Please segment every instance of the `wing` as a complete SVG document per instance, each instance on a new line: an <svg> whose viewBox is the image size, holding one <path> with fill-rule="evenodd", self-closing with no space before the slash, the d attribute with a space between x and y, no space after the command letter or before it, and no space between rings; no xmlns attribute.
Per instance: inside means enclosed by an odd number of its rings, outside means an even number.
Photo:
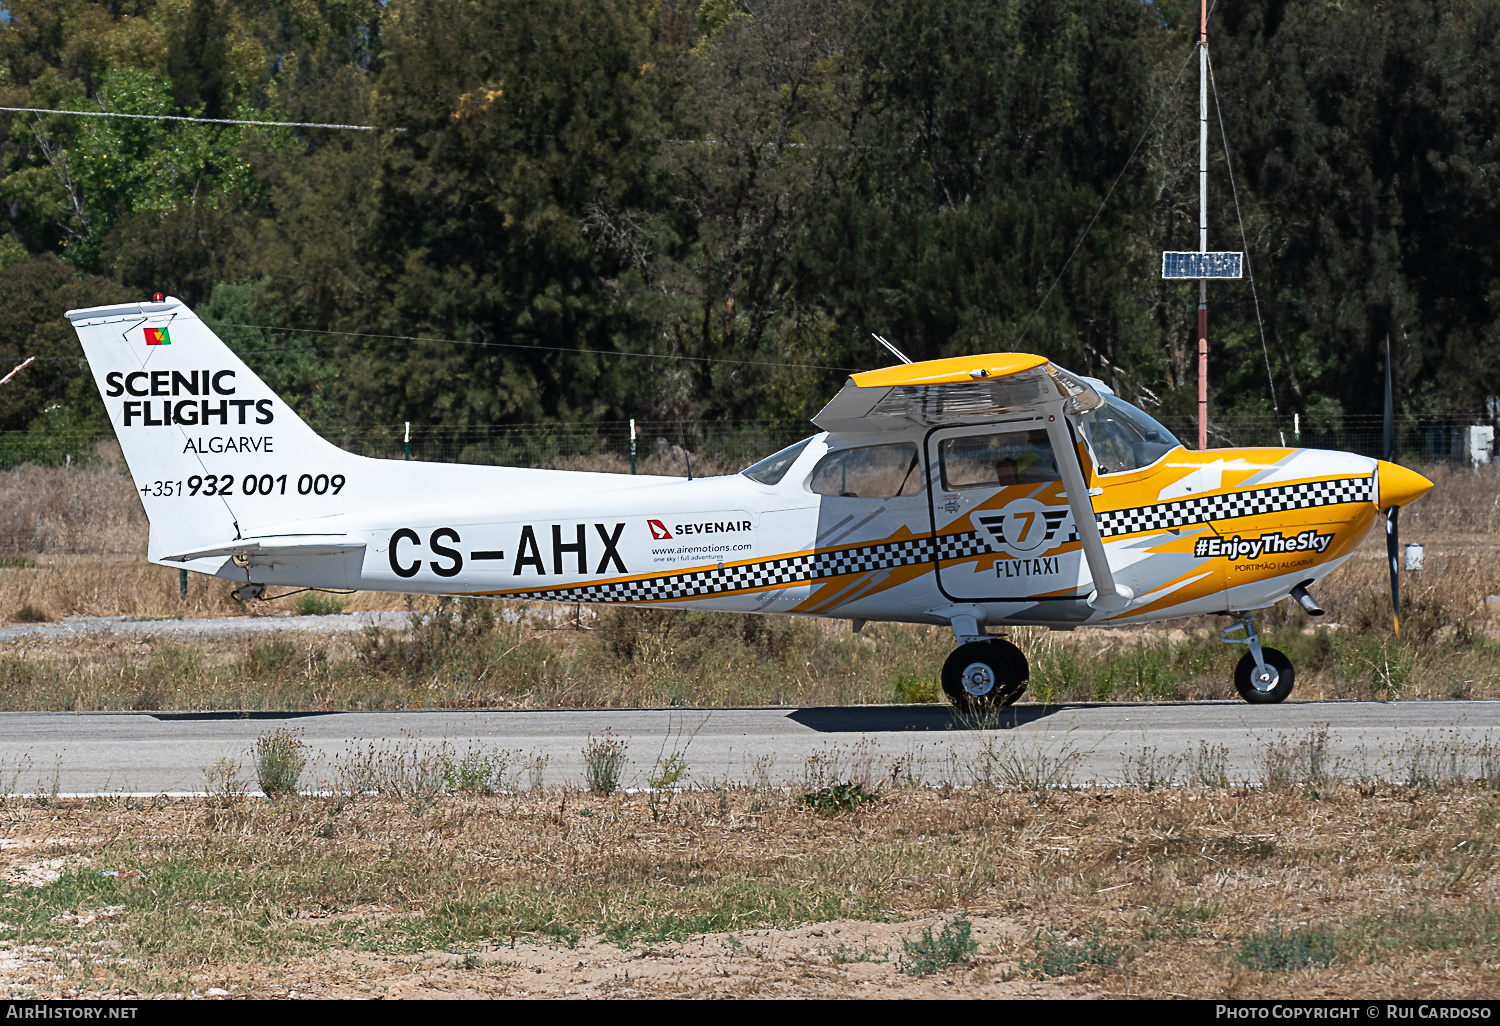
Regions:
<svg viewBox="0 0 1500 1026"><path fill-rule="evenodd" d="M905 428L912 424L941 425L976 423L1039 411L1044 403L1066 400L1066 413L1077 414L1097 408L1104 400L1090 380L1062 369L1041 356L1018 353L994 353L899 365L853 375L839 393L812 419L817 426L827 431L864 431Z"/></svg>

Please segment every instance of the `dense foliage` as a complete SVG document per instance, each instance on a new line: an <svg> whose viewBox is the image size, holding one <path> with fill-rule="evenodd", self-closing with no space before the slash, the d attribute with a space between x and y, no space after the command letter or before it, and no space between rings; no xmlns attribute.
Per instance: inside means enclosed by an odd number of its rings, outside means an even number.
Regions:
<svg viewBox="0 0 1500 1026"><path fill-rule="evenodd" d="M884 363L867 333L878 330L918 359L984 350L1031 349L1103 378L1169 420L1188 414L1196 396L1195 287L1159 280L1162 248L1196 248L1196 4L1167 0L363 0L8 0L0 40L0 105L400 127L375 133L1 113L0 355L76 356L62 309L167 291L195 305L318 425L475 425L639 419L797 424L853 369ZM1210 22L1220 109L1213 118L1211 245L1242 248L1218 118L1223 116L1280 405L1314 425L1379 411L1384 337L1392 337L1402 408L1424 416L1479 409L1500 386L1497 251L1500 0L1350 0L1332 4L1222 0ZM1220 413L1269 409L1269 386L1248 281L1213 286L1212 400ZM103 424L80 363L53 359L0 391L0 432ZM245 324L399 337L258 331Z"/></svg>

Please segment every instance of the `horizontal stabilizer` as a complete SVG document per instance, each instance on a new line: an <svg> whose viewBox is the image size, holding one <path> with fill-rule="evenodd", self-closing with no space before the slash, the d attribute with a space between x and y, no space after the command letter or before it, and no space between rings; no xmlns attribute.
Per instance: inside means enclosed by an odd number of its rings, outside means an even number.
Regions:
<svg viewBox="0 0 1500 1026"><path fill-rule="evenodd" d="M262 562L299 557L334 555L361 550L365 547L365 541L352 539L346 535L308 535L269 536L231 540L211 547L163 557L174 562L187 562L192 560L215 557L232 557L241 562Z"/></svg>

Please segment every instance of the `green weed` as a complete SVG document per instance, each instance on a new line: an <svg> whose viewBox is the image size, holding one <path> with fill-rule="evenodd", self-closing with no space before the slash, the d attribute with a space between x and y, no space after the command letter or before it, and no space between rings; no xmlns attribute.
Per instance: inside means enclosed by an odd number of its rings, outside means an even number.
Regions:
<svg viewBox="0 0 1500 1026"><path fill-rule="evenodd" d="M1392 635L1378 632L1337 637L1330 648L1335 675L1342 686L1356 697L1380 700L1398 698L1410 688L1415 664L1415 650L1408 644L1404 644Z"/></svg>
<svg viewBox="0 0 1500 1026"><path fill-rule="evenodd" d="M1251 935L1243 940L1235 958L1240 964L1264 971L1292 971L1315 965L1327 967L1340 952L1343 946L1338 936L1331 930L1319 927L1286 933L1279 927L1274 930Z"/></svg>
<svg viewBox="0 0 1500 1026"><path fill-rule="evenodd" d="M834 816L857 809L860 805L879 801L880 794L868 790L859 783L842 783L832 785L804 794L800 801L822 816Z"/></svg>
<svg viewBox="0 0 1500 1026"><path fill-rule="evenodd" d="M534 771L533 765L518 760L519 751L471 746L460 756L446 739L433 745L414 741L388 743L368 742L365 746L343 754L334 765L334 790L347 795L379 795L404 799L426 799L441 794L491 795L516 789L521 773Z"/></svg>
<svg viewBox="0 0 1500 1026"><path fill-rule="evenodd" d="M294 613L299 616L310 615L329 615L342 613L346 607L343 599L313 591L307 591L297 596L293 604Z"/></svg>
<svg viewBox="0 0 1500 1026"><path fill-rule="evenodd" d="M935 938L931 926L925 929L921 938L914 940L903 940L906 972L911 975L920 976L930 975L955 965L971 961L979 948L971 937L971 922L962 919L947 923Z"/></svg>
<svg viewBox="0 0 1500 1026"><path fill-rule="evenodd" d="M274 732L262 735L257 739L253 752L257 778L263 792L269 796L297 793L301 774L307 762L306 754L308 747L294 732L287 728L279 728Z"/></svg>
<svg viewBox="0 0 1500 1026"><path fill-rule="evenodd" d="M513 786L511 763L515 753L505 750L470 747L463 755L455 760L450 757L442 761L443 782L445 791L484 795L496 794Z"/></svg>
<svg viewBox="0 0 1500 1026"><path fill-rule="evenodd" d="M728 878L709 885L695 884L671 898L676 908L655 907L637 915L611 923L602 931L605 939L622 948L636 942L680 941L706 933L720 933L760 926L789 926L795 923L828 921L843 916L874 916L880 913L865 899L852 898L848 890L817 884L791 886Z"/></svg>
<svg viewBox="0 0 1500 1026"><path fill-rule="evenodd" d="M604 736L595 738L591 733L583 751L586 783L591 791L602 794L611 794L618 788L620 777L626 762L627 742L612 737L610 729L606 728Z"/></svg>
<svg viewBox="0 0 1500 1026"><path fill-rule="evenodd" d="M894 683L897 703L910 704L933 703L940 701L941 687L936 677L930 674L924 675L908 673L901 673L896 676Z"/></svg>
<svg viewBox="0 0 1500 1026"><path fill-rule="evenodd" d="M1072 975L1092 966L1112 968L1118 965L1123 953L1123 947L1105 943L1096 928L1091 935L1074 945L1052 934L1040 935L1037 940L1037 956L1034 961L1023 959L1020 963L1020 971L1042 978Z"/></svg>

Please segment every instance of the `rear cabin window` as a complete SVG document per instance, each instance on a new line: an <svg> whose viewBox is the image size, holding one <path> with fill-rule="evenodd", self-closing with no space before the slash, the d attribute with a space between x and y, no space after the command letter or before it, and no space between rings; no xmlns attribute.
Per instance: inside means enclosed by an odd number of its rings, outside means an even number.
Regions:
<svg viewBox="0 0 1500 1026"><path fill-rule="evenodd" d="M938 448L943 487L947 490L1002 487L1019 484L1042 483L1060 480L1057 464L1047 432L1043 429L961 436L942 440Z"/></svg>
<svg viewBox="0 0 1500 1026"><path fill-rule="evenodd" d="M744 476L761 484L771 486L779 484L782 479L812 439L806 438L758 462L741 472Z"/></svg>
<svg viewBox="0 0 1500 1026"><path fill-rule="evenodd" d="M916 446L910 443L900 443L851 448L829 453L818 463L809 480L809 489L819 495L865 498L888 498L921 494L922 480Z"/></svg>

